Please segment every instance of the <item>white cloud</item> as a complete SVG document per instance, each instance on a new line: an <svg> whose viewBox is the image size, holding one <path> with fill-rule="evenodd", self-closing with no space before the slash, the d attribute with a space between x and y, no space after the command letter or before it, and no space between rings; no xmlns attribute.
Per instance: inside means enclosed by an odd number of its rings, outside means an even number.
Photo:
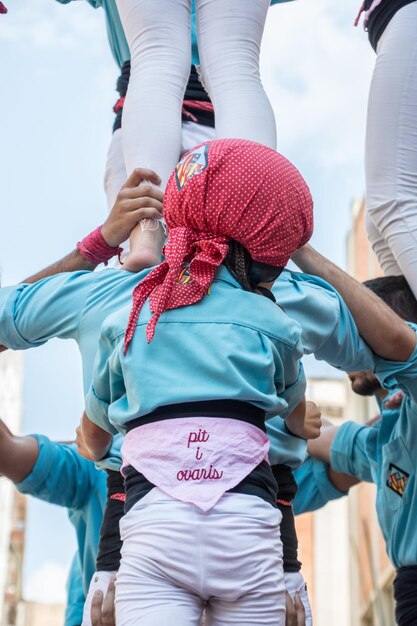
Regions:
<svg viewBox="0 0 417 626"><path fill-rule="evenodd" d="M66 603L66 584L68 573L66 568L52 561L46 561L40 568L33 571L30 575L25 587L25 600L36 602L47 604L62 604Z"/></svg>
<svg viewBox="0 0 417 626"><path fill-rule="evenodd" d="M21 2L8 3L9 13L0 20L0 42L6 43L13 43L13 47L22 46L32 46L36 49L41 49L54 51L61 49L74 50L84 47L89 55L99 53L106 33L103 21L105 16L101 9L94 10L87 3L81 2L72 3L67 6L62 6L49 0L38 0L34 3L25 0Z"/></svg>

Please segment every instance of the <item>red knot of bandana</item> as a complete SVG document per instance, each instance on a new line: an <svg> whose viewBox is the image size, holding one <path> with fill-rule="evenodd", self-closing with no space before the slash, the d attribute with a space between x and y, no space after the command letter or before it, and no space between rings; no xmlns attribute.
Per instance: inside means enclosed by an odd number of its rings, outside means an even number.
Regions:
<svg viewBox="0 0 417 626"><path fill-rule="evenodd" d="M159 317L164 311L196 303L206 294L218 268L227 254L231 239L238 241L247 249L253 260L280 267L285 265L295 250L306 243L311 236L313 225L312 199L307 185L298 170L284 157L271 149L250 141L237 139L211 141L196 147L184 155L169 179L164 199L163 213L168 229L168 241L164 249L165 261L157 267L134 289L132 307L125 336L124 355L132 339L140 312L145 302L149 298L152 317L147 326L146 333L148 343L152 340ZM187 282L180 279L185 265L187 268Z"/></svg>

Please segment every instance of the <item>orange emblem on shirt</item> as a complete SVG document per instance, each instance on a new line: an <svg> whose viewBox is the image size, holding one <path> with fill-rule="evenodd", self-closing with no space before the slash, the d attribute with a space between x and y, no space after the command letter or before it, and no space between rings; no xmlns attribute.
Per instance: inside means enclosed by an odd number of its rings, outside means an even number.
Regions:
<svg viewBox="0 0 417 626"><path fill-rule="evenodd" d="M387 476L387 480L386 484L390 489L396 493L401 497L403 496L409 477L409 474L395 465L390 463Z"/></svg>

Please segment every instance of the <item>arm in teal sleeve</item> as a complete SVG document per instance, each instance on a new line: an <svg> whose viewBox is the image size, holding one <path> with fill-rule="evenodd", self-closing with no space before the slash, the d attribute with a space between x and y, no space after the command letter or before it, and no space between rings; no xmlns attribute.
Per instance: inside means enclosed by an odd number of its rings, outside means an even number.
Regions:
<svg viewBox="0 0 417 626"><path fill-rule="evenodd" d="M298 491L293 503L294 514L297 515L317 510L323 507L327 502L344 497L347 493L339 490L335 487L329 477L328 472L329 465L313 457L308 457L302 465L293 473L298 486Z"/></svg>
<svg viewBox="0 0 417 626"><path fill-rule="evenodd" d="M98 273L86 272L74 272L51 276L33 284L24 284L0 289L0 344L12 349L19 350L41 345L53 338L58 337L64 339L77 338L79 325L85 302L92 286L97 280Z"/></svg>
<svg viewBox="0 0 417 626"><path fill-rule="evenodd" d="M415 402L417 402L417 345L409 358L406 362L389 361L381 358L376 358L376 361L374 373L379 380L382 386L389 390L394 390L399 387L408 396ZM417 325L409 322L409 326L417 333Z"/></svg>
<svg viewBox="0 0 417 626"><path fill-rule="evenodd" d="M367 453L367 445L368 437L372 437L377 434L375 428L349 421L341 425L336 434L332 442L330 454L331 466L334 471L354 476L363 481L368 482L374 482L372 472L371 462Z"/></svg>
<svg viewBox="0 0 417 626"><path fill-rule="evenodd" d="M303 349L300 338L301 330L297 323L291 330L291 338L285 347L281 344L275 346L273 355L275 366L275 385L277 394L287 405L285 410L279 414L284 419L291 414L304 397L306 386L306 380L301 360L303 353Z"/></svg>
<svg viewBox="0 0 417 626"><path fill-rule="evenodd" d="M91 481L90 479L91 473L96 471L92 462L80 457L73 446L50 441L47 437L40 435L32 435L38 440L39 452L38 459L31 473L22 481L16 484L17 489L22 493L27 494L42 500L68 508L79 509L83 507L90 494Z"/></svg>
<svg viewBox="0 0 417 626"><path fill-rule="evenodd" d="M301 340L305 354L314 354L317 359L324 360L333 366L344 371L362 371L373 368L374 364L373 353L360 336L350 311L338 293L330 284L318 277L297 272L284 271L273 287L273 291L278 301L283 307L288 316L298 321L302 330Z"/></svg>
<svg viewBox="0 0 417 626"><path fill-rule="evenodd" d="M67 583L67 604L65 612L65 626L78 626L82 623L85 598L81 568L78 551L74 556L71 566Z"/></svg>
<svg viewBox="0 0 417 626"><path fill-rule="evenodd" d="M271 465L284 464L288 466L292 469L299 467L303 462L306 456L307 450L307 440L291 435L286 426L285 421L280 415L265 422L267 434L270 440L269 461Z"/></svg>
<svg viewBox="0 0 417 626"><path fill-rule="evenodd" d="M288 383L283 393L280 394L283 399L287 402L288 406L287 410L281 414L281 418L285 418L291 414L303 399L306 391L306 379L303 367L300 360L297 364L297 369L296 378L293 383Z"/></svg>
<svg viewBox="0 0 417 626"><path fill-rule="evenodd" d="M92 382L91 386L85 398L86 413L89 420L101 428L113 435L119 434L117 430L110 422L109 417L109 407L113 400L122 396L124 392L124 383L117 351L122 349L123 339L123 335L114 341L112 340L111 335L112 328L111 321L107 320L103 325L99 343L99 348L96 358Z"/></svg>
<svg viewBox="0 0 417 626"><path fill-rule="evenodd" d="M124 438L124 436L120 434L113 436L111 447L106 456L99 461L95 464L98 469L107 469L115 471L120 471L122 463L121 448Z"/></svg>

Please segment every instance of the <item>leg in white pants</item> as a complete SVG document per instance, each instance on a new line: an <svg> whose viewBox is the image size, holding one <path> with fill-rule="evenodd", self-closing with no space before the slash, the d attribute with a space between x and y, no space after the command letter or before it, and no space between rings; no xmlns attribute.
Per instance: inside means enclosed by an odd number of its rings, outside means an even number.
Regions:
<svg viewBox="0 0 417 626"><path fill-rule="evenodd" d="M121 129L117 129L113 134L108 151L105 169L104 182L108 211L110 212L115 202L122 185L126 182L127 176L124 160L121 133ZM215 130L211 127L192 122L182 122L182 127L181 152L187 151L199 144L215 138ZM130 250L129 241L122 243L123 249L122 260L123 262ZM115 261L115 266L120 267L119 261Z"/></svg>
<svg viewBox="0 0 417 626"><path fill-rule="evenodd" d="M120 128L113 133L107 155L104 180L104 186L106 195L108 212L110 212L116 200L116 198L122 186L127 181L127 175L124 160L122 142L122 132Z"/></svg>
<svg viewBox="0 0 417 626"><path fill-rule="evenodd" d="M82 626L91 626L91 605L93 596L96 591L101 591L103 594L103 599L106 594L110 581L116 574L116 572L98 571L94 573L94 574L91 580L89 588L85 602L83 611L83 615Z"/></svg>
<svg viewBox="0 0 417 626"><path fill-rule="evenodd" d="M120 523L123 543L121 564L116 583L116 617L118 626L199 626L205 602L207 602L206 626L284 626L285 617L284 579L282 561L282 546L279 534L280 512L259 498L240 494L225 494L213 509L205 513L195 506L176 501L155 488L126 514Z"/></svg>
<svg viewBox="0 0 417 626"><path fill-rule="evenodd" d="M149 167L161 175L163 189L166 185L167 179L177 163L181 145L181 109L191 65L191 43L190 24L191 0L117 0L118 8L131 53L131 74L122 119L122 133L125 164L129 175L135 167Z"/></svg>
<svg viewBox="0 0 417 626"><path fill-rule="evenodd" d="M301 600L304 606L306 619L305 622L305 626L312 626L312 612L306 584L303 575L299 572L284 572L285 580L285 586L288 593L294 600L294 596L297 591L300 595Z"/></svg>
<svg viewBox="0 0 417 626"><path fill-rule="evenodd" d="M276 149L276 128L273 110L262 86L259 73L259 56L262 37L270 0L196 0L198 37L202 79L213 103L216 116L216 137L221 138L245 138Z"/></svg>
<svg viewBox="0 0 417 626"><path fill-rule="evenodd" d="M382 270L385 276L402 275L402 272L395 259L387 243L373 222L368 213L365 215L366 229L368 238L377 257Z"/></svg>
<svg viewBox="0 0 417 626"><path fill-rule="evenodd" d="M417 88L417 3L413 2L397 11L378 42L376 63L369 96L366 144L366 187L368 222L374 225L376 229L368 231L371 243L382 264L381 246L375 236L379 234L384 240L402 273L417 298ZM387 271L385 260L382 268Z"/></svg>

